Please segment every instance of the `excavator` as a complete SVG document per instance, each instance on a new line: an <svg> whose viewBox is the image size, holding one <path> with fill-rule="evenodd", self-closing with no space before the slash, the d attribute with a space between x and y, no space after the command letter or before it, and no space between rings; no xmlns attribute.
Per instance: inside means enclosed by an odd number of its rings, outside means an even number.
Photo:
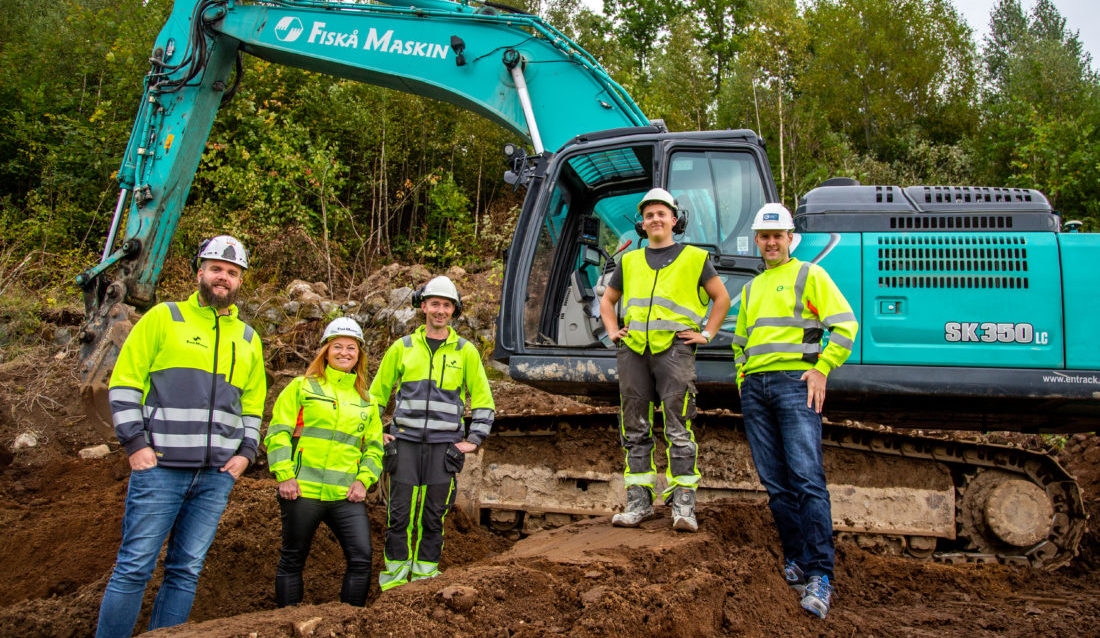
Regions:
<svg viewBox="0 0 1100 638"><path fill-rule="evenodd" d="M120 193L100 263L78 276L87 308L81 348L82 396L103 415L106 384L134 313L156 303L156 284L216 113L243 80L242 55L442 100L480 114L515 134L519 142L505 146L506 183L525 189L524 202L505 264L494 354L514 379L548 391L615 404L618 384L614 352L599 320L598 301L618 257L645 244L634 232L639 196L656 185L671 190L690 219L679 241L705 248L734 301L720 333L697 353L700 461L700 502L730 497L762 498L738 410L730 345L742 285L764 269L749 226L759 206L779 199L762 138L750 130L670 132L661 120L650 120L592 56L539 17L493 1L408 0L361 3L314 0L178 0L154 44L140 108L118 174ZM946 562L1001 562L1051 569L1072 561L1088 523L1078 484L1051 456L965 437L921 436L921 429L1066 433L1096 431L1100 425L1100 348L1092 318L1100 314L1089 258L1100 250L1100 236L1076 232L1036 190L992 187L867 185L836 177L806 194L797 206L795 257L825 266L850 302L862 326L850 360L830 376L824 443L835 530L861 545ZM624 503L616 413L608 409L576 414L501 415L489 440L462 471L459 503L474 519L502 533L519 534L613 512Z"/></svg>

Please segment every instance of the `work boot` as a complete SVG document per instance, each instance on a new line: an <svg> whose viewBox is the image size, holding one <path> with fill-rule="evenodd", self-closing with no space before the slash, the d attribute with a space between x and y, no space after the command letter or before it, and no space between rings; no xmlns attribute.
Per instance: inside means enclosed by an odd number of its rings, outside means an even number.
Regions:
<svg viewBox="0 0 1100 638"><path fill-rule="evenodd" d="M652 494L648 488L644 486L633 485L627 487L627 503L624 512L613 515L612 522L613 526L628 527L636 527L642 522L655 516L652 501Z"/></svg>
<svg viewBox="0 0 1100 638"><path fill-rule="evenodd" d="M695 532L699 529L695 515L695 508L696 494L694 490L681 487L676 487L666 502L670 504L673 521L673 529L678 531Z"/></svg>
<svg viewBox="0 0 1100 638"><path fill-rule="evenodd" d="M794 561L786 560L783 567L782 574L787 585L796 591L800 596L803 595L806 587L806 578L802 570Z"/></svg>
<svg viewBox="0 0 1100 638"><path fill-rule="evenodd" d="M809 576L801 602L802 608L824 620L830 608L832 594L832 588L828 576Z"/></svg>

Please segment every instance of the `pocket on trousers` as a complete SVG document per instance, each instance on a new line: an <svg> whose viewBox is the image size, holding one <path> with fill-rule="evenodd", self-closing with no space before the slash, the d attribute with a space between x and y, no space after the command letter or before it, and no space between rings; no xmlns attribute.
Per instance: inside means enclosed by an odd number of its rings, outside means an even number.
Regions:
<svg viewBox="0 0 1100 638"><path fill-rule="evenodd" d="M393 440L384 446L383 466L383 470L392 476L397 471L398 463L398 450L397 441Z"/></svg>
<svg viewBox="0 0 1100 638"><path fill-rule="evenodd" d="M445 449L444 467L448 472L456 474L460 472L464 466L465 454L459 450L455 445L451 444Z"/></svg>

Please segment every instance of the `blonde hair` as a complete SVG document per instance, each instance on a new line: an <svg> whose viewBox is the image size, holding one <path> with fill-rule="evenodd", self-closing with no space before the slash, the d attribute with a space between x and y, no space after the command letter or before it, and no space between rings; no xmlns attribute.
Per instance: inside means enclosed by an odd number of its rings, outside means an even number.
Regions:
<svg viewBox="0 0 1100 638"><path fill-rule="evenodd" d="M358 357L352 372L356 375L354 387L363 400L369 401L366 378L366 354L362 344L356 341L358 348ZM333 340L331 339L324 344L307 369L306 376L327 381L325 373L328 352Z"/></svg>

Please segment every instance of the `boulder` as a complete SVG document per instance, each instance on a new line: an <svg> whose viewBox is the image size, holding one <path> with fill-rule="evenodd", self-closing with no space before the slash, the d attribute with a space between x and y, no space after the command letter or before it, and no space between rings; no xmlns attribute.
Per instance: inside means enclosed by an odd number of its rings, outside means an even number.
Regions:
<svg viewBox="0 0 1100 638"><path fill-rule="evenodd" d="M96 459L103 458L109 454L110 452L108 445L104 444L88 447L81 449L78 453L79 457L83 459Z"/></svg>
<svg viewBox="0 0 1100 638"><path fill-rule="evenodd" d="M447 606L452 610L459 613L468 611L473 607L477 600L478 596L478 591L472 587L461 585L450 585L441 590L440 594Z"/></svg>
<svg viewBox="0 0 1100 638"><path fill-rule="evenodd" d="M12 449L16 450L24 448L32 448L38 446L38 437L36 433L27 431L19 434L15 439L12 446Z"/></svg>
<svg viewBox="0 0 1100 638"><path fill-rule="evenodd" d="M390 291L388 299L387 307L393 309L404 307L411 305L411 301L413 292L412 288L405 286Z"/></svg>

